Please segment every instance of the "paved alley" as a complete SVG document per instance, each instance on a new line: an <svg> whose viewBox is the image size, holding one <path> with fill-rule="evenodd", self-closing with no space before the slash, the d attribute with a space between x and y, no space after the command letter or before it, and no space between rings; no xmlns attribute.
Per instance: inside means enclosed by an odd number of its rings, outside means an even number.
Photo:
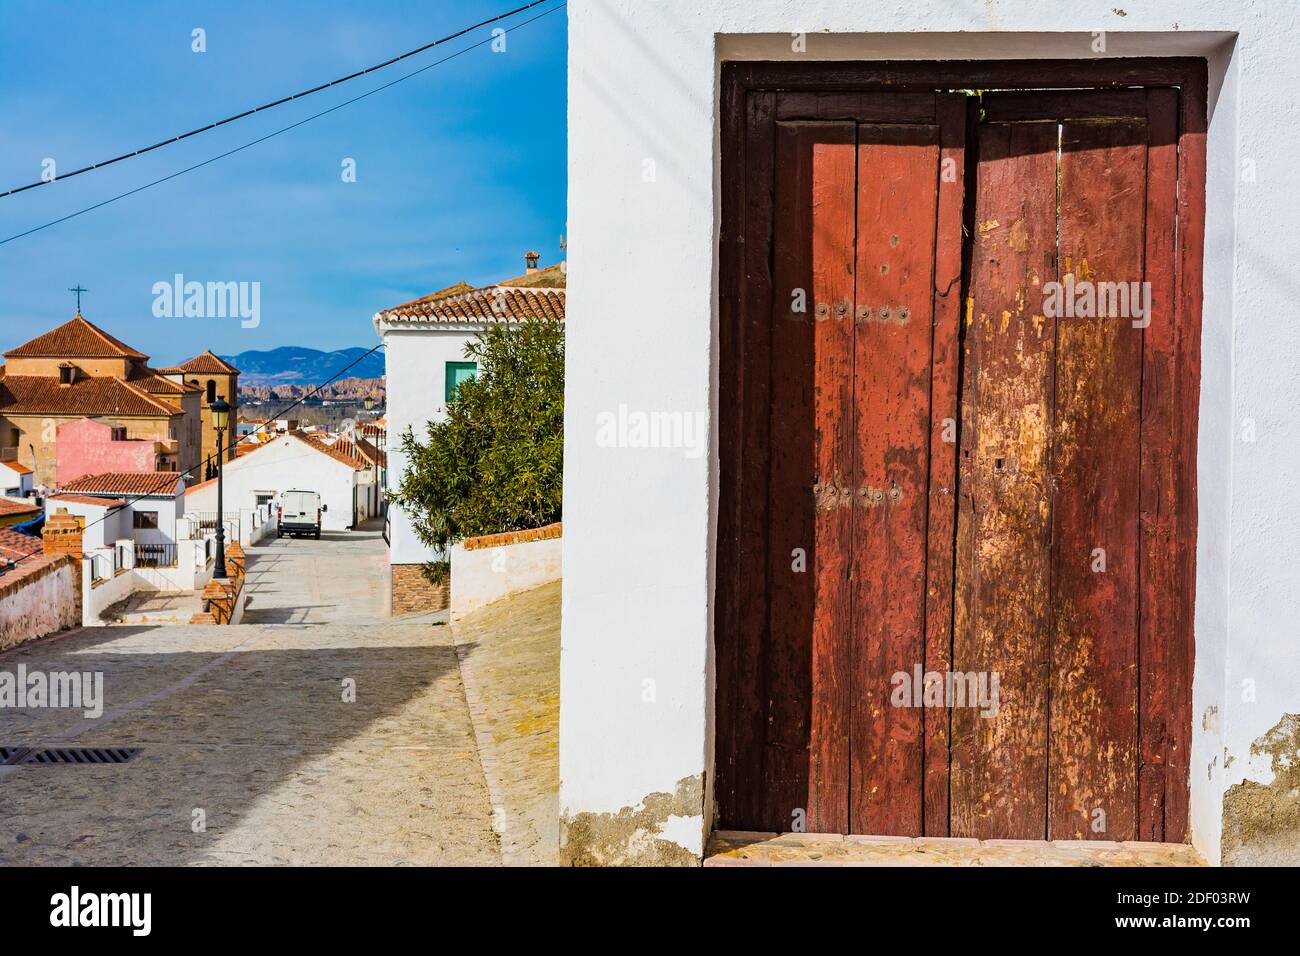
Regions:
<svg viewBox="0 0 1300 956"><path fill-rule="evenodd" d="M104 710L96 720L68 708L0 710L0 747L139 747L136 757L122 765L0 766L0 866L46 864L494 865L544 862L553 858L558 718L559 584L494 605L456 629L423 618L381 618L383 544L376 529L341 540L281 539L249 551L250 604L243 624L231 627L176 625L84 628L0 653L0 670L99 672L103 675Z"/></svg>
<svg viewBox="0 0 1300 956"><path fill-rule="evenodd" d="M382 536L382 521L375 520L352 532L324 531L319 540L309 537L270 537L245 551L249 556L244 623L288 624L373 623L387 614L386 548Z"/></svg>

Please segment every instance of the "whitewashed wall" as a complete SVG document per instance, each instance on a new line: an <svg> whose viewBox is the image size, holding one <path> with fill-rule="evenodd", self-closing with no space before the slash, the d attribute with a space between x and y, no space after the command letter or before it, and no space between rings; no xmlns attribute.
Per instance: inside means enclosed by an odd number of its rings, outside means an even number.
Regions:
<svg viewBox="0 0 1300 956"><path fill-rule="evenodd" d="M481 608L510 595L561 579L562 569L562 538L542 539L468 550L461 542L451 548L451 568L450 619L453 623Z"/></svg>
<svg viewBox="0 0 1300 956"><path fill-rule="evenodd" d="M1294 57L1298 4L1259 0L1155 0L1117 5L1114 0L867 3L849 0L570 0L568 343L561 740L562 814L613 814L692 778L712 778L712 552L717 494L716 445L698 460L666 451L598 448L595 420L621 403L647 410L716 410L718 77L721 59L792 59L790 33L808 31L806 59L1080 58L1090 56L1094 31L1107 31L1107 56L1195 55L1208 57L1211 76L1200 434L1192 812L1193 842L1210 861L1219 859L1224 790L1247 778L1268 784L1273 771L1250 747L1288 714L1300 712L1300 644L1291 632L1300 604L1300 515L1291 492L1300 462L1300 339L1291 328L1300 289L1288 260L1300 237L1300 201L1291 172L1300 148L1300 62ZM708 827L708 794L698 815L674 819L661 836L697 854ZM657 704L642 702L646 679L657 687ZM1255 422L1256 441L1241 440L1245 419ZM1253 681L1254 703L1243 699L1243 681ZM1237 173L1249 160L1254 181Z"/></svg>
<svg viewBox="0 0 1300 956"><path fill-rule="evenodd" d="M77 570L73 558L52 561L33 571L12 571L0 577L0 594L0 650L5 650L29 640L40 638L64 629L78 626L82 622L78 610Z"/></svg>
<svg viewBox="0 0 1300 956"><path fill-rule="evenodd" d="M342 531L352 524L356 472L348 465L310 447L298 439L286 435L278 438L256 451L224 465L223 509L228 514L255 507L258 492L280 493L289 489L317 491L329 509L322 515L322 530ZM216 512L217 483L213 481L190 489L185 496L185 512Z"/></svg>
<svg viewBox="0 0 1300 956"><path fill-rule="evenodd" d="M116 573L112 571L112 548L85 552L81 577L82 599L82 617L81 622L83 626L95 626L103 623L101 615L109 607L125 599L134 592L147 586L134 570L122 570ZM107 574L97 582L93 581L95 562L100 562Z"/></svg>
<svg viewBox="0 0 1300 956"><path fill-rule="evenodd" d="M408 428L422 441L428 422L445 420L445 370L447 362L466 361L465 348L480 330L478 326L436 327L421 329L390 329L378 326L385 343L388 448L387 489L396 491L408 462L401 450L401 438ZM434 558L433 553L419 542L405 513L398 507L390 506L390 564L421 564Z"/></svg>

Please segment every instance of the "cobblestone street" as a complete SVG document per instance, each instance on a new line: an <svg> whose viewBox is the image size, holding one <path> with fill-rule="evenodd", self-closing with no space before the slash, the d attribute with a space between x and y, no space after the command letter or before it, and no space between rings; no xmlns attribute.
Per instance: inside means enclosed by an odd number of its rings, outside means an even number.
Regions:
<svg viewBox="0 0 1300 956"><path fill-rule="evenodd" d="M39 864L495 864L539 862L554 843L554 725L558 720L558 584L551 600L533 598L523 614L511 615L508 601L482 612L496 623L467 619L458 649L446 624L375 617L374 593L382 594L382 539L356 536L332 553L325 542L270 539L268 548L250 549L249 585L262 622L230 626L89 627L0 654L0 670L103 672L104 714L95 720L67 708L0 710L0 746L138 747L139 755L123 765L0 767L0 866ZM467 662L476 717L473 721L460 661ZM529 682L506 688L499 682L523 674ZM302 593L301 610L287 596Z"/></svg>

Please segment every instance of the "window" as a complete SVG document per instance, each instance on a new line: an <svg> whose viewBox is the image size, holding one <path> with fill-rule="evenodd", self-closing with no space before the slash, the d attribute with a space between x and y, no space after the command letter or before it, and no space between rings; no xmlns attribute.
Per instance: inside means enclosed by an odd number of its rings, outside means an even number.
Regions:
<svg viewBox="0 0 1300 956"><path fill-rule="evenodd" d="M453 400L460 385L464 382L475 377L477 367L475 362L446 362L446 386L445 397L448 402Z"/></svg>
<svg viewBox="0 0 1300 956"><path fill-rule="evenodd" d="M206 388L206 400L209 405L215 401L217 396L216 389L216 384L215 380L208 380Z"/></svg>
<svg viewBox="0 0 1300 956"><path fill-rule="evenodd" d="M139 511L133 512L133 528L137 530L158 530L158 512Z"/></svg>

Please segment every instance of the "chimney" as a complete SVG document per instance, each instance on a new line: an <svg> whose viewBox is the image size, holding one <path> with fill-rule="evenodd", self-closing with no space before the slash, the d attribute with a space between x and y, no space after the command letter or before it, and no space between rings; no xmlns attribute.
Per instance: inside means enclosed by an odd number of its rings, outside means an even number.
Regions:
<svg viewBox="0 0 1300 956"><path fill-rule="evenodd" d="M526 274L530 275L538 271L538 263L541 255L535 251L530 251L525 253L526 265Z"/></svg>
<svg viewBox="0 0 1300 956"><path fill-rule="evenodd" d="M54 515L49 516L45 522L42 533L43 549L46 554L69 554L79 558L82 554L83 518L69 514L66 508L60 506Z"/></svg>

